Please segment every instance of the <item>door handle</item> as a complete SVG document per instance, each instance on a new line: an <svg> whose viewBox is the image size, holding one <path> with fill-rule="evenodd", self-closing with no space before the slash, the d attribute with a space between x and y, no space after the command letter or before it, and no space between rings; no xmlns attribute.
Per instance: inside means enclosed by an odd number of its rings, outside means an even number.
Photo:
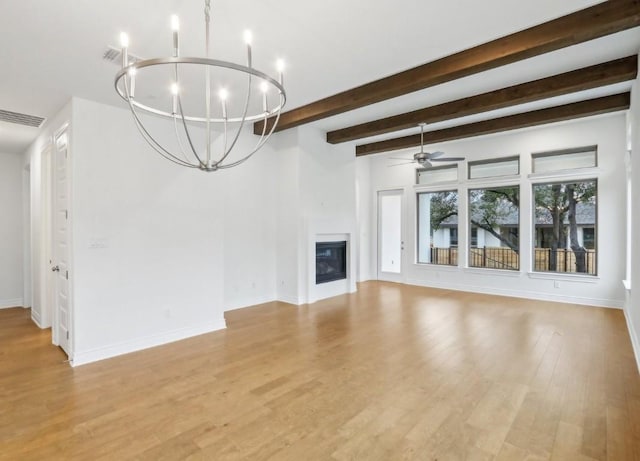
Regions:
<svg viewBox="0 0 640 461"><path fill-rule="evenodd" d="M59 270L60 270L58 265L55 266L51 268L53 269L50 269L54 272L59 272Z"/></svg>

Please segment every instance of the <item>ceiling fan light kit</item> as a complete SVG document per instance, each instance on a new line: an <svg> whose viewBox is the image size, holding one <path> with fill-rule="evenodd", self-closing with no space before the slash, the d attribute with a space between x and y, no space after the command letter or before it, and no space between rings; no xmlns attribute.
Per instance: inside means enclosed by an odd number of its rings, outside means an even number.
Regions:
<svg viewBox="0 0 640 461"><path fill-rule="evenodd" d="M247 64L241 64L210 58L210 0L205 0L204 12L206 32L204 57L181 57L179 51L179 38L180 24L177 15L171 17L171 28L173 32L173 52L171 57L129 61L129 37L121 33L122 68L116 75L114 84L117 92L128 104L140 134L159 154L178 165L210 172L237 166L247 160L265 144L274 131L286 101L283 72L284 64L280 59L277 64L278 77L273 77L252 67L252 36L249 30L245 32ZM196 66L204 73L204 98L205 114L201 116L185 113L182 97L186 89L182 77L183 69ZM140 92L141 88L135 88L143 72L160 67L168 68L172 76L172 81L164 94L155 95L154 101L159 101L157 105L145 104L136 98L136 91ZM211 69L229 71L246 81L246 92L240 115L231 117L228 105L229 91L221 82L212 82ZM177 147L172 149L164 146L154 138L141 119L141 112L162 117L173 122ZM268 131L266 122L255 146L233 158L229 157L236 144L245 125L261 120L265 121L273 116L275 120ZM191 126L202 126L205 131L204 147L196 148ZM212 148L212 131L217 129L223 134L222 149L215 154ZM218 88L217 115L214 115L212 91L213 87ZM276 93L275 102L269 101L268 95ZM249 107L262 107L250 114ZM199 88L189 88L192 95Z"/></svg>

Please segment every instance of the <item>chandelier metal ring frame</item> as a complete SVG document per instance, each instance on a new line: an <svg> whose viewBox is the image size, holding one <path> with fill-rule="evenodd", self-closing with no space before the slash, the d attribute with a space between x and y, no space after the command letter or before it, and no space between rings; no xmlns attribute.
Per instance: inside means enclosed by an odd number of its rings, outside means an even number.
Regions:
<svg viewBox="0 0 640 461"><path fill-rule="evenodd" d="M122 33L122 69L115 75L114 86L119 96L127 102L132 113L136 126L143 137L158 153L168 160L179 165L209 172L236 166L247 160L265 144L276 128L282 110L286 102L286 94L283 84L283 74L280 68L280 81L252 67L251 44L247 39L247 66L231 62L209 58L209 8L210 0L205 0L206 44L206 57L179 57L178 38L178 18L172 16L174 56L165 58L156 58L136 61L130 64L128 57L128 37ZM227 117L226 97L221 96L222 106L222 118L211 116L211 89L210 68L222 68L245 74L247 81L246 97L241 117ZM134 97L136 75L139 70L159 66L172 66L174 81L172 88L173 107L171 112L141 103ZM204 67L206 82L205 92L206 116L202 117L184 114L179 88L179 73L180 65L198 65ZM173 153L158 142L149 132L140 118L139 111L144 112L173 120L179 155ZM264 121L261 135L254 148L238 160L228 163L224 163L235 146L246 122ZM188 123L205 123L206 144L205 149L200 154L194 146ZM262 112L248 116L252 92L252 82L255 77L262 82ZM214 158L211 152L211 124L223 124L223 148L220 157ZM268 108L267 93L269 85L277 91L279 99L279 105ZM239 124L230 145L228 129L230 123ZM270 116L276 118L267 132L267 120ZM185 137L189 148L184 147L181 137ZM179 123L184 130L178 128Z"/></svg>
<svg viewBox="0 0 640 461"><path fill-rule="evenodd" d="M127 86L123 81L123 77L130 73L131 69L138 70L147 67L163 65L190 64L206 65L214 67L220 67L243 72L251 75L271 84L278 89L281 95L281 103L277 106L271 109L266 115L267 118L281 111L286 101L286 95L284 87L276 80L264 73L253 68L230 62L213 59L194 57L173 57L169 58L157 58L139 61L120 70L116 75L114 85L117 92L121 98L128 102L129 98ZM151 107L143 104L131 97L131 102L135 107L154 114L167 117L173 117L172 113ZM264 113L260 113L252 116L247 116L244 120L248 122L262 120L266 117ZM202 122L206 122L206 117L196 117L184 115L185 121ZM226 122L242 122L241 116L234 118L227 118ZM223 118L209 118L211 122L221 123L226 120Z"/></svg>

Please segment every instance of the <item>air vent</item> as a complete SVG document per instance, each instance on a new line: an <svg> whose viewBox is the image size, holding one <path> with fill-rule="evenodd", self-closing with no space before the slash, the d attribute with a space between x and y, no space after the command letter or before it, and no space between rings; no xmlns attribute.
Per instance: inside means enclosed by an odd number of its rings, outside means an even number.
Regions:
<svg viewBox="0 0 640 461"><path fill-rule="evenodd" d="M42 125L46 118L41 117L8 111L0 110L0 121L38 128Z"/></svg>
<svg viewBox="0 0 640 461"><path fill-rule="evenodd" d="M122 61L121 54L121 50L110 45L104 52L102 56L103 60L114 63L120 66ZM133 64L143 60L139 57L131 54L128 55L129 60L129 64Z"/></svg>

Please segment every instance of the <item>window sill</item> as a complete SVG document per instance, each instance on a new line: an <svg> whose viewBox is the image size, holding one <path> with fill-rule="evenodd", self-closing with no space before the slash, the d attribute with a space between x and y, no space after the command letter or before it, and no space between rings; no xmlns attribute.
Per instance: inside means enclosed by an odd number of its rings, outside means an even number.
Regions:
<svg viewBox="0 0 640 461"><path fill-rule="evenodd" d="M622 280L623 285L624 287L627 291L631 291L631 280L625 279L627 280Z"/></svg>
<svg viewBox="0 0 640 461"><path fill-rule="evenodd" d="M465 273L467 273L480 275L491 276L521 277L522 273L518 270L511 270L488 268L480 268L468 267L463 269Z"/></svg>
<svg viewBox="0 0 640 461"><path fill-rule="evenodd" d="M597 283L600 279L598 276L558 273L528 272L528 276L533 279L556 280L560 280L576 282L585 283Z"/></svg>
<svg viewBox="0 0 640 461"><path fill-rule="evenodd" d="M421 269L425 269L434 271L438 270L438 271L457 272L459 271L459 266L449 265L443 265L428 263L421 263L417 262L413 263L414 267Z"/></svg>

